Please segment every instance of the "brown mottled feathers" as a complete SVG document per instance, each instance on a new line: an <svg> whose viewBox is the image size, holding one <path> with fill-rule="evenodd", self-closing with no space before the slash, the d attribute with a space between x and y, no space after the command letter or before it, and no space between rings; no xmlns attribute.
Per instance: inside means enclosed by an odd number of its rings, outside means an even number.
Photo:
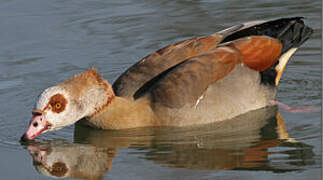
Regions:
<svg viewBox="0 0 323 180"><path fill-rule="evenodd" d="M102 78L98 72L94 69L90 69L84 72L85 73L78 74L70 78L59 84L62 88L70 90L69 91L71 95L72 93L74 103L76 102L80 102L86 96L93 96L95 95L88 92L90 92L95 93L93 92L97 91L97 94L106 94L107 99L106 100L102 98L99 100L105 101L101 107L100 108L96 108L94 113L90 116L93 116L101 111L110 104L115 95L111 86L108 82L108 81ZM81 103L77 103L80 107L78 108L86 108L82 106L81 107Z"/></svg>
<svg viewBox="0 0 323 180"><path fill-rule="evenodd" d="M196 104L198 100L203 94L210 84L215 82L225 76L233 70L236 64L242 63L251 68L258 71L265 69L273 65L277 61L281 51L281 44L279 41L266 36L251 36L246 38L238 39L205 54L187 60L169 72L152 87L151 92L152 101L171 108L179 108L187 104L192 105Z"/></svg>
<svg viewBox="0 0 323 180"><path fill-rule="evenodd" d="M109 97L112 96L114 96L114 93L112 89L110 84L100 76L100 74L94 69L90 69L85 72L80 74L75 75L75 76L68 79L59 85L65 88L68 88L71 93L74 97L78 98L83 95L83 91L87 89L85 88L91 88L97 85L103 85L108 90L107 92Z"/></svg>
<svg viewBox="0 0 323 180"><path fill-rule="evenodd" d="M117 96L132 98L136 91L153 78L164 71L180 63L189 58L203 54L211 50L216 48L218 43L223 39L222 35L213 34L211 36L195 38L176 43L168 46L153 53L142 59L142 60L135 64L119 77L113 85L113 88Z"/></svg>

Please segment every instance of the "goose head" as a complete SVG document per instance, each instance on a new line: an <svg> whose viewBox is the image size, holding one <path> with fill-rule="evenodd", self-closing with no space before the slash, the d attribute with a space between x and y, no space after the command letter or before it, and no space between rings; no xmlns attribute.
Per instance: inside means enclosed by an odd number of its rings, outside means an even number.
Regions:
<svg viewBox="0 0 323 180"><path fill-rule="evenodd" d="M114 93L110 84L100 76L98 72L94 69L90 69L83 73L77 75L55 86L47 88L40 96L32 113L32 119L27 130L21 138L23 140L30 140L35 138L41 134L48 131L57 130L70 125L83 118L91 116L99 112L108 105L114 97Z"/></svg>

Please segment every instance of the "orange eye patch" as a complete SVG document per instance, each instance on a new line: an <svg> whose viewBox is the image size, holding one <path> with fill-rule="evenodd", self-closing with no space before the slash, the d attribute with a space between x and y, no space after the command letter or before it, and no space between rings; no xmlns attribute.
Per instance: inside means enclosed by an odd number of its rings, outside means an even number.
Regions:
<svg viewBox="0 0 323 180"><path fill-rule="evenodd" d="M52 108L52 111L58 113L59 113L65 110L67 102L67 101L63 95L61 94L57 94L53 96L50 99L49 103Z"/></svg>

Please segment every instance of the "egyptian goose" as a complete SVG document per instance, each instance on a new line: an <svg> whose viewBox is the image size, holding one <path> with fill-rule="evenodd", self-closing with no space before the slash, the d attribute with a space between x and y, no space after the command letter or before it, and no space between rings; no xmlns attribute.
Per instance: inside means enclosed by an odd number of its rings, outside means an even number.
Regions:
<svg viewBox="0 0 323 180"><path fill-rule="evenodd" d="M271 105L271 101L275 98L277 87L283 71L290 57L302 43L308 39L313 30L304 24L302 16L268 21L262 21L250 22L234 26L208 36L195 38L175 43L159 50L147 56L129 68L116 80L112 86L94 69L90 69L44 91L40 96L35 108L32 112L33 117L28 128L21 140L31 140L45 132L59 129L73 124L82 118L90 126L105 129L120 129L155 126L186 126L209 123L229 119L252 110Z"/></svg>

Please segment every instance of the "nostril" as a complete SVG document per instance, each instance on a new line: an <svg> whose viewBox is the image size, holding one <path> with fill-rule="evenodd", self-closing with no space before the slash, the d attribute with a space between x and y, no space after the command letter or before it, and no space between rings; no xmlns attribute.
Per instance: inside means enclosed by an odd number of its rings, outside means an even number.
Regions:
<svg viewBox="0 0 323 180"><path fill-rule="evenodd" d="M37 121L36 123L35 121L33 124L34 127L37 127L38 125Z"/></svg>

